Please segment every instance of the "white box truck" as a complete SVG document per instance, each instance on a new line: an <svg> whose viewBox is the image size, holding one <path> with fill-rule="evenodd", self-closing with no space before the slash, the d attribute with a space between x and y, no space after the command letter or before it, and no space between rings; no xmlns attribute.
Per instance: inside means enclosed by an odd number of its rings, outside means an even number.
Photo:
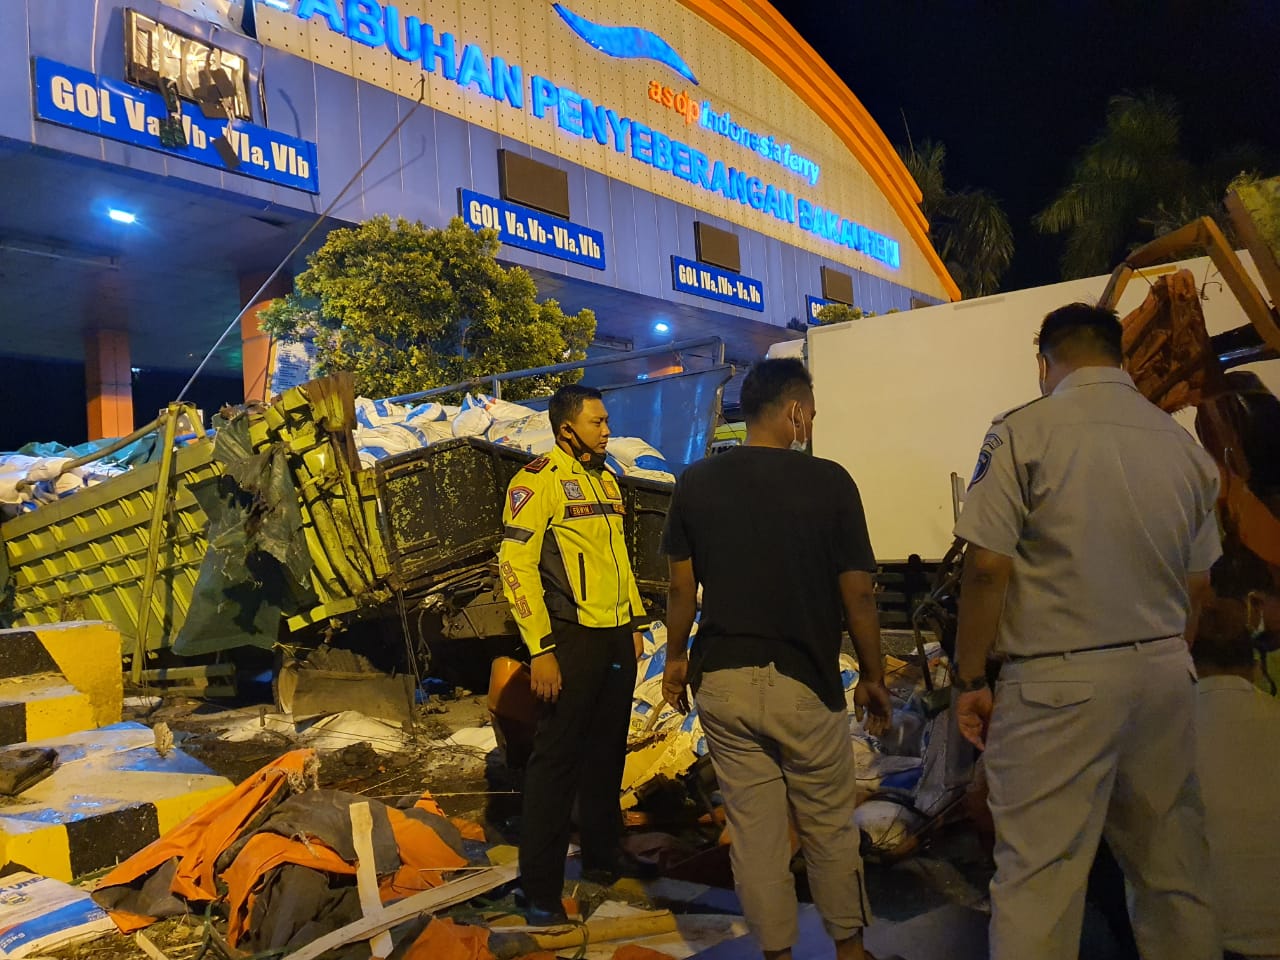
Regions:
<svg viewBox="0 0 1280 960"><path fill-rule="evenodd" d="M874 549L885 564L896 564L915 554L929 562L941 560L951 545L955 515L976 462L979 446L994 416L1038 397L1034 337L1047 312L1075 301L1097 302L1111 277L1101 276L809 329L807 340L779 344L769 356L804 354L814 379L818 416L814 433L814 453L845 465L860 487ZM1208 332L1214 336L1250 323L1238 300L1216 274L1212 261L1206 256L1138 271L1125 290L1117 309L1122 318L1142 303L1154 278L1181 268L1190 270L1199 283ZM1263 362L1239 368L1255 372L1272 392L1280 395L1280 362ZM1238 255L1256 285L1261 284L1248 253ZM1193 412L1179 416L1190 429Z"/></svg>

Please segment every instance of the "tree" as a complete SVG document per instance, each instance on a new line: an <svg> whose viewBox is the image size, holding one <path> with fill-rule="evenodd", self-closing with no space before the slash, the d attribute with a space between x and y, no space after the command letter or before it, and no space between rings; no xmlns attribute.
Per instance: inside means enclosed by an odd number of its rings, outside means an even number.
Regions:
<svg viewBox="0 0 1280 960"><path fill-rule="evenodd" d="M1066 235L1066 245L1062 260L1063 277L1067 279L1106 273L1132 249L1204 215L1212 216L1222 225L1221 203L1227 184L1242 171L1255 170L1262 164L1258 150L1245 144L1228 147L1198 167L1182 153L1180 107L1174 99L1152 93L1138 95L1124 94L1110 98L1103 130L1076 161L1070 182L1033 221L1040 232Z"/></svg>
<svg viewBox="0 0 1280 960"><path fill-rule="evenodd" d="M320 373L352 370L360 394L379 397L403 394L492 374L584 359L597 324L591 310L567 316L554 299L539 303L531 274L519 267L505 268L495 260L500 246L496 230L473 231L458 217L441 229L380 215L357 227L334 230L321 248L308 258L308 268L295 279L295 292L264 311L262 328L275 336L315 335ZM503 394L514 399L550 392L562 384L577 381L580 372L513 381Z"/></svg>
<svg viewBox="0 0 1280 960"><path fill-rule="evenodd" d="M899 153L922 193L921 209L929 223L930 240L965 298L984 296L996 292L1001 278L1010 265L1014 249L1012 229L999 201L987 191L968 189L953 191L946 186L944 176L946 148L942 143L926 140L917 149L914 144Z"/></svg>
<svg viewBox="0 0 1280 960"><path fill-rule="evenodd" d="M819 326L836 324L861 319L868 315L859 308L839 303L831 303L823 306L817 311L816 318Z"/></svg>
<svg viewBox="0 0 1280 960"><path fill-rule="evenodd" d="M876 316L875 311L867 312L858 307L839 303L830 303L821 307L816 314L817 323L814 325L823 326L852 321ZM901 312L896 308L888 309L887 314Z"/></svg>

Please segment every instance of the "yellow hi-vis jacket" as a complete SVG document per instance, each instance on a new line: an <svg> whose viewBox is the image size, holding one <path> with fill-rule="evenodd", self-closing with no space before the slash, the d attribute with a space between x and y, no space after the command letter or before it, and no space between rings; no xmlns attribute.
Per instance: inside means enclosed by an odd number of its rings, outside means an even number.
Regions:
<svg viewBox="0 0 1280 960"><path fill-rule="evenodd" d="M498 555L505 596L511 605L524 642L534 656L553 650L552 620L575 622L588 628L638 627L645 623L643 607L629 559L624 536L624 508L617 479L608 470L590 471L558 446L547 455L530 462L511 481L503 510L504 536Z"/></svg>

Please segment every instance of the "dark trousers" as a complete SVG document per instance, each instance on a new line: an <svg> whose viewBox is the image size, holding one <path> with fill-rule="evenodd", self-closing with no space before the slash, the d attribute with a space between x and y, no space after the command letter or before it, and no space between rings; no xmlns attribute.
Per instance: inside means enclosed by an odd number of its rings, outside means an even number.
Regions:
<svg viewBox="0 0 1280 960"><path fill-rule="evenodd" d="M522 884L526 897L539 904L560 902L575 798L584 869L612 867L618 854L621 835L620 792L636 670L631 628L593 629L555 621L553 635L563 685L557 702L542 706L525 780L519 856Z"/></svg>

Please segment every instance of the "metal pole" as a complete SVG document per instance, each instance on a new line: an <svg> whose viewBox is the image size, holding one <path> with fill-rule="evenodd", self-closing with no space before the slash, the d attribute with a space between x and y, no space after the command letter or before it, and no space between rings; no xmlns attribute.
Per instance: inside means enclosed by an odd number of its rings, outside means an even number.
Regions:
<svg viewBox="0 0 1280 960"><path fill-rule="evenodd" d="M382 150L387 146L422 104L425 96L425 75L419 98L411 109L397 124L377 148L370 155L342 189L312 224L303 236L271 273L223 332L202 360L175 400L182 401L197 378L231 332L238 327L243 317L256 303L258 299L315 232L327 219L353 185L359 180L365 171Z"/></svg>
<svg viewBox="0 0 1280 960"><path fill-rule="evenodd" d="M385 398L386 402L405 403L426 399L430 397L476 387L488 383L492 384L491 389L496 390L501 382L535 376L551 375L568 371L612 364L704 346L716 345L719 361L718 365L723 363L724 343L720 337L712 336L667 344L631 352L618 356L596 358L498 374L442 386L408 394Z"/></svg>
<svg viewBox="0 0 1280 960"><path fill-rule="evenodd" d="M131 667L132 680L136 684L141 681L148 634L152 617L152 605L158 573L161 538L170 485L170 477L174 463L174 443L178 422L183 406L175 402L166 411L160 474L155 493L148 536L148 550L138 619L135 651Z"/></svg>

